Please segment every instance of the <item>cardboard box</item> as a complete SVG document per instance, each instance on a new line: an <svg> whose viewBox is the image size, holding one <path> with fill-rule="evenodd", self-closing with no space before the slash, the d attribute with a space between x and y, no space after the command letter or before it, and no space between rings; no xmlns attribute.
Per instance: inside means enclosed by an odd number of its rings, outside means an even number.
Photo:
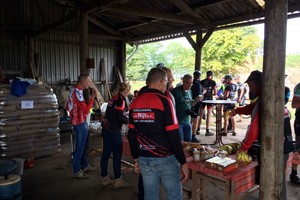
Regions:
<svg viewBox="0 0 300 200"><path fill-rule="evenodd" d="M238 167L238 163L236 162L237 161L228 157L222 158L217 156L212 158L211 158L205 161L207 167L216 169L225 173L235 169Z"/></svg>

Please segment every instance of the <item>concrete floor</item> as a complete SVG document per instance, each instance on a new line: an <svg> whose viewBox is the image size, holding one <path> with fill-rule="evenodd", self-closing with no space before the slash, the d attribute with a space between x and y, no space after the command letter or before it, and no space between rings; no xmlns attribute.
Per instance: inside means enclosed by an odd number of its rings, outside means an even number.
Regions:
<svg viewBox="0 0 300 200"><path fill-rule="evenodd" d="M35 165L33 168L24 170L24 173L22 177L22 190L23 200L94 200L98 199L105 200L133 200L137 199L137 189L138 175L134 173L133 168L125 164L122 167L122 172L124 179L130 183L130 187L121 189L115 189L111 186L102 187L101 182L102 178L99 171L101 153L93 151L90 155L91 164L99 168L97 170L91 173L91 178L86 180L79 180L72 177L72 170L70 162L70 146L69 133L66 132L61 134L61 140L62 150L61 154L54 157L35 160ZM220 200L224 199L224 191L214 185L209 183L205 184L206 194L205 199L210 200ZM239 141L243 139L245 134L247 125L250 119L246 119L242 122L237 124L237 131L238 135L235 137L229 135L229 136L223 138L225 143ZM296 186L287 181L288 200L298 200L300 191L298 186ZM101 137L98 135L91 135L90 142L91 148L97 149L101 148ZM257 190L248 194L243 195L238 199L253 200L259 200L259 192ZM215 137L205 137L204 134L205 130L203 128L199 137L203 143L212 143ZM109 163L110 174L112 174L112 159ZM161 188L160 199L165 199L163 191ZM214 132L215 126L213 122L210 129ZM124 160L131 161L131 158L124 157ZM190 186L189 182L186 186Z"/></svg>

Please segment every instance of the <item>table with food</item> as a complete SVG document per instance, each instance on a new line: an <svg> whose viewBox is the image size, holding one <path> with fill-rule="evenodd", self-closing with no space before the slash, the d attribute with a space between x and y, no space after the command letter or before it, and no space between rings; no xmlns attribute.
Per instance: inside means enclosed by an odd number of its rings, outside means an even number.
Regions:
<svg viewBox="0 0 300 200"><path fill-rule="evenodd" d="M186 155L191 154L188 160L188 167L191 171L191 178L192 182L191 187L191 193L192 199L197 199L200 194L200 199L204 199L205 193L205 181L209 182L221 188L225 191L225 200L233 199L237 199L238 196L258 187L256 184L256 177L258 163L250 156L245 152L239 151L241 144L240 142L235 143L231 143L215 148L208 145L202 145L197 143L181 142Z"/></svg>

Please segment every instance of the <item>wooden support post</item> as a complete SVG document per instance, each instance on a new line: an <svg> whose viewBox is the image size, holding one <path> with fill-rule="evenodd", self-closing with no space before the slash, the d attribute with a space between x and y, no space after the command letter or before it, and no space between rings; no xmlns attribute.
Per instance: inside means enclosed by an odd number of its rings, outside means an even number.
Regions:
<svg viewBox="0 0 300 200"><path fill-rule="evenodd" d="M121 59L120 57L121 65L120 63L121 68L122 69L120 69L123 80L126 80L126 44L124 40L122 40L121 45Z"/></svg>
<svg viewBox="0 0 300 200"><path fill-rule="evenodd" d="M35 79L36 77L36 72L34 64L34 38L30 36L28 36L27 39L27 60L28 68L31 70L32 74L32 78Z"/></svg>
<svg viewBox="0 0 300 200"><path fill-rule="evenodd" d="M88 14L86 11L82 10L80 10L79 19L79 39L80 65L80 73L83 74L87 74L89 71L87 67L87 59L89 54L88 49Z"/></svg>
<svg viewBox="0 0 300 200"><path fill-rule="evenodd" d="M201 30L197 30L196 39L196 43L195 47L196 45L195 54L195 70L200 70L201 68L201 53L202 49L201 45L202 41L202 30L200 29Z"/></svg>
<svg viewBox="0 0 300 200"><path fill-rule="evenodd" d="M79 34L79 44L80 70L80 74L88 74L89 72L89 70L87 66L87 59L89 54L88 49L88 13L82 9L80 9L79 16L79 30L78 28ZM89 90L84 90L83 92L86 103L88 103L90 98Z"/></svg>
<svg viewBox="0 0 300 200"><path fill-rule="evenodd" d="M284 119L283 115L284 111L284 91L285 69L286 32L287 20L288 0L279 0L275 1L271 0L266 0L265 33L264 51L263 76L261 102L261 141L262 139L261 152L260 199L265 200L277 200L281 199L282 184L286 182L282 180L283 170L283 147Z"/></svg>

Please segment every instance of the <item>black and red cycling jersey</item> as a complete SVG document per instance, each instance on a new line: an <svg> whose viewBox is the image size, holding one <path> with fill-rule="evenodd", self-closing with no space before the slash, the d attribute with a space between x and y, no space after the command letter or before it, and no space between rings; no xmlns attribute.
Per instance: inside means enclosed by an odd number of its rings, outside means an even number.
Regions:
<svg viewBox="0 0 300 200"><path fill-rule="evenodd" d="M204 100L211 100L213 99L214 91L216 87L216 82L214 80L207 78L205 79L200 81L200 83L202 86L203 90L207 91L204 94Z"/></svg>
<svg viewBox="0 0 300 200"><path fill-rule="evenodd" d="M125 97L122 94L118 93L118 94L112 97L108 103L106 111L105 117L102 123L102 127L110 130L119 129L121 129L122 125L128 123L128 119L125 114L128 110Z"/></svg>
<svg viewBox="0 0 300 200"><path fill-rule="evenodd" d="M128 136L132 157L135 159L139 157L167 157L174 154L179 162L182 164L186 163L185 156L182 147L180 136L178 129L179 127L172 101L161 92L155 89L145 88L144 92L135 99L130 106L129 111L129 129Z"/></svg>

